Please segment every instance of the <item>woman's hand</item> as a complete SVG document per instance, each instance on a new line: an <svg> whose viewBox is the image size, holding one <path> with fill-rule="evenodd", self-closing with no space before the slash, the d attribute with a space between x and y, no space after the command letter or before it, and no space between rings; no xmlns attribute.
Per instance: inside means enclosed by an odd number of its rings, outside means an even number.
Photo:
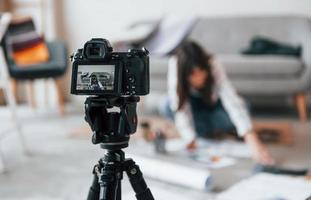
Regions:
<svg viewBox="0 0 311 200"><path fill-rule="evenodd" d="M258 138L256 134L257 133L251 132L249 133L247 133L244 138L245 138L246 143L248 144L252 151L253 157L254 160L264 165L273 165L275 164L275 160L273 158L271 154L267 148Z"/></svg>

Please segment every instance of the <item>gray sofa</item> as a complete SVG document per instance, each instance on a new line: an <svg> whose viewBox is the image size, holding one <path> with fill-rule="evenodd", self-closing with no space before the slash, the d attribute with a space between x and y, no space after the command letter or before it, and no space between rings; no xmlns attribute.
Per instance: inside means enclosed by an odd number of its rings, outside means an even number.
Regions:
<svg viewBox="0 0 311 200"><path fill-rule="evenodd" d="M262 17L241 17L219 18L209 18L199 19L188 37L196 41L209 51L215 55L215 57L226 69L230 78L240 94L249 97L254 96L264 98L279 96L282 97L293 97L296 101L300 119L307 120L306 103L306 99L305 95L310 88L311 84L311 20L308 18L293 16L264 16ZM242 55L240 52L248 46L250 41L253 37L258 35L268 37L289 44L302 46L302 54L301 58L286 56L264 55ZM151 91L155 94L165 94L166 90L168 58L151 56Z"/></svg>

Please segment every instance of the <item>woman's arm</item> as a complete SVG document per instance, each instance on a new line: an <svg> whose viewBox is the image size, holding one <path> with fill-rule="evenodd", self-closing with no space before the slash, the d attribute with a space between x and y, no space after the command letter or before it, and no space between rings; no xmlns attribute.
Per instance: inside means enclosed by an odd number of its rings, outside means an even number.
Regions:
<svg viewBox="0 0 311 200"><path fill-rule="evenodd" d="M177 61L176 57L173 56L169 59L168 68L167 80L168 96L170 104L170 107L172 111L176 112L178 105L177 85Z"/></svg>
<svg viewBox="0 0 311 200"><path fill-rule="evenodd" d="M186 104L183 109L184 110L178 111L176 112L175 117L175 125L181 137L185 142L187 145L191 143L191 142L195 140L196 135L193 124L192 115L190 109L190 105L188 104Z"/></svg>
<svg viewBox="0 0 311 200"><path fill-rule="evenodd" d="M239 136L243 137L246 133L250 132L253 128L250 116L246 105L242 98L238 95L230 80L229 80L225 71L222 67L222 66L217 63L214 64L214 69L213 71L215 79L215 88L220 99L225 109L236 128Z"/></svg>
<svg viewBox="0 0 311 200"><path fill-rule="evenodd" d="M228 78L223 68L219 65L215 66L215 70L216 88L218 91L219 96L222 102L224 107L231 119L237 130L239 136L244 137L245 141L251 149L253 156L254 160L263 164L270 165L274 164L274 160L271 155L266 146L258 139L257 134L253 130L252 122L245 103L238 95L236 91L231 83Z"/></svg>

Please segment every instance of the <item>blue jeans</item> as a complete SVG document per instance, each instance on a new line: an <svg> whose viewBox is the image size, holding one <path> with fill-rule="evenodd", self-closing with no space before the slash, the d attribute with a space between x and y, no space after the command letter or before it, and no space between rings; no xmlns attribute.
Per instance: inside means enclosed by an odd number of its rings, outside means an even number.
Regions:
<svg viewBox="0 0 311 200"><path fill-rule="evenodd" d="M220 100L219 100L213 105L209 105L202 100L202 98L198 97L190 96L189 100L191 107L193 118L195 128L198 136L203 137L217 137L218 134L225 133L230 133L235 132L235 127L227 112L225 110Z"/></svg>
<svg viewBox="0 0 311 200"><path fill-rule="evenodd" d="M198 137L212 138L216 137L220 134L225 133L231 133L236 131L235 127L227 112L225 110L220 100L218 100L215 104L211 106L206 103L199 97L193 97L191 96L188 101L189 101L191 108L194 126L196 133ZM174 121L174 112L170 108L170 103L168 98L161 104L159 111L162 116L167 118Z"/></svg>

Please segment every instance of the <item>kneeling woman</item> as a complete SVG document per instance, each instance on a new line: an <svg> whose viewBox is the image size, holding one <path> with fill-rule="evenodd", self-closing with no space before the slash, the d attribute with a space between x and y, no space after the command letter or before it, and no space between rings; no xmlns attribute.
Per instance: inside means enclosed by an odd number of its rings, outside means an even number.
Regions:
<svg viewBox="0 0 311 200"><path fill-rule="evenodd" d="M241 137L243 137L251 149L255 160L263 164L274 164L274 161L266 147L261 143L254 132L248 111L244 102L238 95L228 79L224 69L213 60L213 57L203 50L199 45L194 42L185 42L178 50L176 56L172 57L169 64L168 82L169 94L168 100L161 110L167 116L174 119L177 128L183 139L187 140L189 149L195 144L195 138L200 137L213 137L220 133L236 132Z"/></svg>

